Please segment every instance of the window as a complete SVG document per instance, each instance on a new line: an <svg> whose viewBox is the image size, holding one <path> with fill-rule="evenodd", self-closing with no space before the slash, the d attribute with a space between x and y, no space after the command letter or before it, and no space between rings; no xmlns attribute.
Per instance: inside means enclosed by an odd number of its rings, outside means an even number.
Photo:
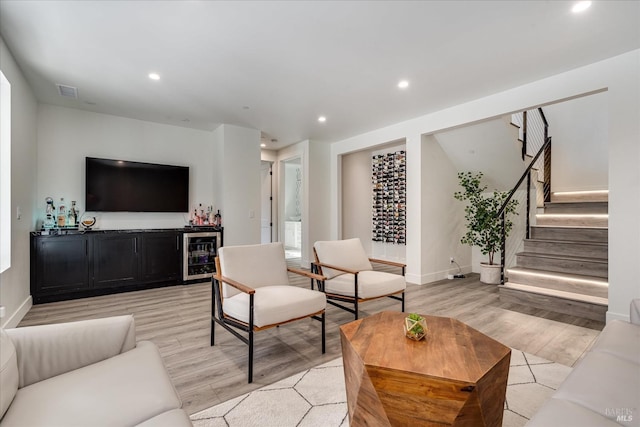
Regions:
<svg viewBox="0 0 640 427"><path fill-rule="evenodd" d="M11 255L11 86L4 75L0 70L0 273L5 271L10 267Z"/></svg>

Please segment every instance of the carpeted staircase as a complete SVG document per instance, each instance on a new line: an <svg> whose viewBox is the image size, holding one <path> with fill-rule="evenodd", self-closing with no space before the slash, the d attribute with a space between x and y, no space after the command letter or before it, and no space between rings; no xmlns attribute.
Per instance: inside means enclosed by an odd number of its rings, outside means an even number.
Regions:
<svg viewBox="0 0 640 427"><path fill-rule="evenodd" d="M516 266L506 270L507 282L498 288L501 300L600 321L604 322L608 303L608 193L604 191L588 192L554 193L550 201L544 204L543 213L536 215L536 225L531 227L530 239L524 239L524 250L517 254Z"/></svg>

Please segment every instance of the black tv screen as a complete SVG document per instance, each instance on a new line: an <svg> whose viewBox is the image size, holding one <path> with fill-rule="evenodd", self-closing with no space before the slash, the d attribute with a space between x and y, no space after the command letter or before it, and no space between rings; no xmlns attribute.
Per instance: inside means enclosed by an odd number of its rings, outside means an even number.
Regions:
<svg viewBox="0 0 640 427"><path fill-rule="evenodd" d="M189 212L189 167L156 164L86 157L86 187L85 210L90 211L117 212Z"/></svg>

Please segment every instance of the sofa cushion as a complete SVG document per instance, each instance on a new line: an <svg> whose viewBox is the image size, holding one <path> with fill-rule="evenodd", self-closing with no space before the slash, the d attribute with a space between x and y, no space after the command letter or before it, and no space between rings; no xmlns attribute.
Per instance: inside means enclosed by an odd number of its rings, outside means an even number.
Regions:
<svg viewBox="0 0 640 427"><path fill-rule="evenodd" d="M358 275L358 297L362 299L373 298L402 291L406 288L406 284L405 277L400 275L377 271L361 271ZM325 282L325 291L328 293L333 293L341 295L351 296L355 295L354 274L343 274Z"/></svg>
<svg viewBox="0 0 640 427"><path fill-rule="evenodd" d="M640 365L640 325L635 325L628 322L617 320L611 320L605 327L592 347L590 351L609 353L616 356Z"/></svg>
<svg viewBox="0 0 640 427"><path fill-rule="evenodd" d="M637 409L640 398L640 365L620 358L608 353L591 351L585 356L569 375L553 396L554 398L569 401L598 413L604 417L615 420L619 410Z"/></svg>
<svg viewBox="0 0 640 427"><path fill-rule="evenodd" d="M137 427L172 427L191 426L193 425L189 417L185 411L181 409L174 409L158 415L142 423L137 425Z"/></svg>
<svg viewBox="0 0 640 427"><path fill-rule="evenodd" d="M326 306L326 298L323 292L286 285L257 288L254 297L254 326L261 327L276 324L303 317L324 310ZM223 300L223 309L224 313L245 323L249 323L249 294L241 293Z"/></svg>
<svg viewBox="0 0 640 427"><path fill-rule="evenodd" d="M0 328L0 419L4 415L15 396L18 389L19 377L16 353L16 349L11 340L3 329Z"/></svg>
<svg viewBox="0 0 640 427"><path fill-rule="evenodd" d="M156 346L150 342L140 342L136 348L111 358L19 389L2 422L3 427L18 426L114 426L135 425L167 411L181 407L181 402L171 382Z"/></svg>
<svg viewBox="0 0 640 427"><path fill-rule="evenodd" d="M5 330L16 347L19 372L19 387L22 388L29 385L109 358L129 350L135 347L135 323L132 315L118 316L64 323L13 328Z"/></svg>
<svg viewBox="0 0 640 427"><path fill-rule="evenodd" d="M552 426L573 427L619 427L619 424L588 409L572 402L566 400L558 399L551 397L535 414L526 425L526 427L548 427Z"/></svg>

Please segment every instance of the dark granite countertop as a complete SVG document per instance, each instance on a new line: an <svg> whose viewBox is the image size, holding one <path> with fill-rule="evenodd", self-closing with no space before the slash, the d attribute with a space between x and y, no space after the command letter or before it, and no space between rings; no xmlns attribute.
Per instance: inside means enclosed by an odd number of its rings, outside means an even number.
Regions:
<svg viewBox="0 0 640 427"><path fill-rule="evenodd" d="M222 231L224 227L200 226L188 226L181 228L144 229L70 229L59 229L57 228L48 230L34 231L30 233L33 236L40 236L71 235L94 234L111 234L142 233L165 232L183 232L187 233L198 232L209 232Z"/></svg>

